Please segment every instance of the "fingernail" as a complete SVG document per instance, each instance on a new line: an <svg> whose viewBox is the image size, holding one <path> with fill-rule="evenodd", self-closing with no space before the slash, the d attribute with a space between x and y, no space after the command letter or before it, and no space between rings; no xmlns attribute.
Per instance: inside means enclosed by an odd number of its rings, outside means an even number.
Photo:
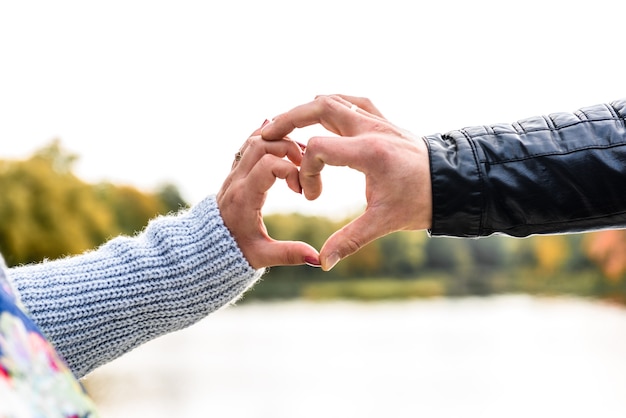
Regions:
<svg viewBox="0 0 626 418"><path fill-rule="evenodd" d="M341 259L338 253L334 252L335 253L331 253L326 259L326 262L324 268L327 271L331 270L340 260Z"/></svg>
<svg viewBox="0 0 626 418"><path fill-rule="evenodd" d="M293 141L302 149L300 150L305 151L306 149L306 145L297 141Z"/></svg>
<svg viewBox="0 0 626 418"><path fill-rule="evenodd" d="M318 257L314 257L306 256L304 259L305 263L310 266L313 267L317 267L317 268L321 267L321 263Z"/></svg>
<svg viewBox="0 0 626 418"><path fill-rule="evenodd" d="M261 135L264 139L268 139L267 138L263 136L263 130L274 121L272 120L268 120L266 119L261 127Z"/></svg>

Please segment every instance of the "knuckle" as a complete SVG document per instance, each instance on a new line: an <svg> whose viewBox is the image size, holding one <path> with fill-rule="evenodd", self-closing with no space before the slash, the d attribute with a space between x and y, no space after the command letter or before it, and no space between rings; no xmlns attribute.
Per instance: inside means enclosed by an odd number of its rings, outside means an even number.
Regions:
<svg viewBox="0 0 626 418"><path fill-rule="evenodd" d="M231 198L233 202L239 202L245 200L245 195L246 183L244 179L238 179L232 182L232 187L229 188L229 191L231 191Z"/></svg>
<svg viewBox="0 0 626 418"><path fill-rule="evenodd" d="M256 136L252 136L247 139L246 143L246 147L251 151L252 151L256 149L260 146L262 140L260 137Z"/></svg>
<svg viewBox="0 0 626 418"><path fill-rule="evenodd" d="M307 145L307 151L305 152L305 156L307 152L315 151L320 145L322 141L322 139L321 138L317 136L313 136L308 140Z"/></svg>
<svg viewBox="0 0 626 418"><path fill-rule="evenodd" d="M327 103L332 100L336 96L330 95L318 95L317 97L316 95L315 101L322 104Z"/></svg>
<svg viewBox="0 0 626 418"><path fill-rule="evenodd" d="M353 237L348 237L344 243L343 254L339 254L343 257L353 254L360 250L362 247L361 241Z"/></svg>
<svg viewBox="0 0 626 418"><path fill-rule="evenodd" d="M369 108L373 107L373 103L372 102L369 98L365 97L360 97L359 99L363 104L364 107L368 107Z"/></svg>
<svg viewBox="0 0 626 418"><path fill-rule="evenodd" d="M326 110L334 108L337 105L339 98L340 100L339 96L335 95L328 96L324 95L326 96L317 96L316 101L323 110Z"/></svg>
<svg viewBox="0 0 626 418"><path fill-rule="evenodd" d="M286 254L286 261L289 265L293 265L302 264L302 261L299 255L292 251L287 251Z"/></svg>
<svg viewBox="0 0 626 418"><path fill-rule="evenodd" d="M263 154L259 159L257 163L262 169L266 169L273 166L274 158L272 154Z"/></svg>

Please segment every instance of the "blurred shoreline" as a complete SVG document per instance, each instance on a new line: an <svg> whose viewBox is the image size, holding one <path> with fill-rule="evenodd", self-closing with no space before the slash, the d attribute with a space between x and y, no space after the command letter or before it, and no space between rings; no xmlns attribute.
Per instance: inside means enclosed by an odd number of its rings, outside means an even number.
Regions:
<svg viewBox="0 0 626 418"><path fill-rule="evenodd" d="M626 399L620 389L626 387L626 309L602 302L576 298L541 298L523 295L508 295L499 297L363 302L254 302L224 309L186 330L162 337L97 370L83 381L106 418L140 415L145 416L296 417L331 416L354 417L406 416L453 417L590 417L621 417L626 411Z"/></svg>

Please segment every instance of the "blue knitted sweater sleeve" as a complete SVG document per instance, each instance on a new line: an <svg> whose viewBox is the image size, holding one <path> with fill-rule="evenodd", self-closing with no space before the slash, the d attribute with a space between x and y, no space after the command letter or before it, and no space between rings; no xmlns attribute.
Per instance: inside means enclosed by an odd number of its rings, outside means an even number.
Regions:
<svg viewBox="0 0 626 418"><path fill-rule="evenodd" d="M222 220L214 197L209 197L194 207L177 215L159 217L151 221L143 232L134 237L117 237L95 250L82 255L9 269L9 276L19 293L19 297L33 319L67 362L77 377L82 377L99 366L160 335L187 327L220 308L233 302L262 275L263 270L254 270L247 262Z"/></svg>

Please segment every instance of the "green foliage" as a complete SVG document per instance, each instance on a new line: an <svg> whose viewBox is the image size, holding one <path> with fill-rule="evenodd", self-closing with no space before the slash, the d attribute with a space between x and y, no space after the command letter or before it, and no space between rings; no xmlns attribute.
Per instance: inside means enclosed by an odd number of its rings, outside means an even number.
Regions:
<svg viewBox="0 0 626 418"><path fill-rule="evenodd" d="M154 194L143 193L131 187L108 184L93 185L83 182L72 174L72 166L78 157L63 150L57 139L25 161L0 161L0 220L0 250L10 265L27 263L79 253L97 246L113 236L120 234L132 234L144 228L149 219L159 214L168 212L179 206L182 200L173 186Z"/></svg>
<svg viewBox="0 0 626 418"><path fill-rule="evenodd" d="M380 263L381 274L399 277L405 277L413 278L420 270L426 261L424 250L427 240L427 236L425 232L403 231L385 236L378 240L381 259Z"/></svg>
<svg viewBox="0 0 626 418"><path fill-rule="evenodd" d="M626 284L610 282L589 259L583 249L581 234L554 236L536 236L523 239L499 236L476 239L464 239L440 237L428 238L424 232L402 232L386 236L365 247L358 253L343 260L330 272L308 267L274 267L246 298L284 298L303 297L313 299L344 298L370 299L435 296L489 295L503 293L561 294L602 297L620 301L620 294L626 299ZM319 249L326 238L350 219L336 223L325 218L290 215L271 215L266 218L270 231L276 239L307 240Z"/></svg>
<svg viewBox="0 0 626 418"><path fill-rule="evenodd" d="M182 209L188 207L187 202L181 197L179 189L175 185L170 183L162 184L156 191L156 196L160 201L164 212L168 213L172 213L177 212Z"/></svg>
<svg viewBox="0 0 626 418"><path fill-rule="evenodd" d="M103 206L103 209L107 211L113 216L116 227L122 233L132 235L144 228L148 220L159 214L169 212L169 208L165 205L157 194L147 194L142 192L131 186L108 184L105 183L94 186L92 189Z"/></svg>

